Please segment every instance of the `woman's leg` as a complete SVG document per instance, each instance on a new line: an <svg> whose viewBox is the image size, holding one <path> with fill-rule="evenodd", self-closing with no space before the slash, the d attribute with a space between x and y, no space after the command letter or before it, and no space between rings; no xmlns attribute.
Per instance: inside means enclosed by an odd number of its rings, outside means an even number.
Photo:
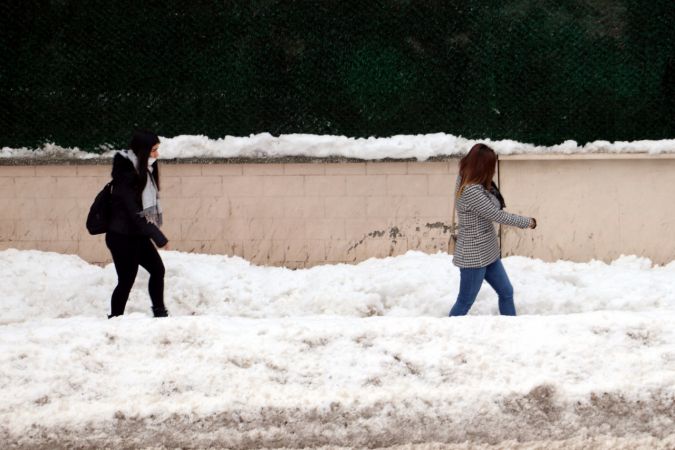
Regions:
<svg viewBox="0 0 675 450"><path fill-rule="evenodd" d="M136 238L112 232L106 233L106 243L111 253L118 278L118 283L113 292L111 299L111 312L110 317L123 315L130 291L134 283L137 274L139 262L138 259L138 242Z"/></svg>
<svg viewBox="0 0 675 450"><path fill-rule="evenodd" d="M480 290L485 274L486 268L474 268L472 269L460 268L460 287L458 297L449 314L449 316L462 316L467 314L475 300Z"/></svg>
<svg viewBox="0 0 675 450"><path fill-rule="evenodd" d="M140 265L148 271L150 275L148 288L152 304L153 313L155 317L167 317L167 312L164 303L163 295L164 291L164 282L165 268L157 250L150 240L150 238L141 238L140 253Z"/></svg>
<svg viewBox="0 0 675 450"><path fill-rule="evenodd" d="M498 259L486 268L485 280L489 283L498 294L500 315L516 316L516 311L514 303L514 295L513 288L506 272L500 259Z"/></svg>

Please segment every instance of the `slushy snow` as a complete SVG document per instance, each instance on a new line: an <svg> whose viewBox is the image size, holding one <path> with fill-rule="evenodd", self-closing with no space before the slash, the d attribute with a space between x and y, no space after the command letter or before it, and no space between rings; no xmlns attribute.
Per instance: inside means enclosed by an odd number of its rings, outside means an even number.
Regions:
<svg viewBox="0 0 675 450"><path fill-rule="evenodd" d="M675 263L656 267L647 259L628 255L610 263L545 262L520 256L503 259L515 289L518 317L499 317L496 296L485 284L469 317L446 317L458 292L459 274L449 255L409 252L399 257L367 260L357 265L325 265L303 270L256 266L237 257L162 251L166 272L166 302L171 318L151 319L146 273L141 269L124 317L106 320L110 294L116 282L114 266L97 267L75 256L35 251L0 251L0 442L2 446L127 447L382 447L407 444L414 448L673 448L675 436Z"/></svg>

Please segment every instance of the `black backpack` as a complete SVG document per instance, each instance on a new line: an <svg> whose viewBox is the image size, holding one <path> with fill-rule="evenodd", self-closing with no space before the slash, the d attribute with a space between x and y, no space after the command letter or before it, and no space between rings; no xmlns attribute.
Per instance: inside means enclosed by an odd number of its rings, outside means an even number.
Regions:
<svg viewBox="0 0 675 450"><path fill-rule="evenodd" d="M111 216L112 187L113 188L112 182L108 182L96 196L90 208L86 222L86 228L91 235L101 234L107 232Z"/></svg>

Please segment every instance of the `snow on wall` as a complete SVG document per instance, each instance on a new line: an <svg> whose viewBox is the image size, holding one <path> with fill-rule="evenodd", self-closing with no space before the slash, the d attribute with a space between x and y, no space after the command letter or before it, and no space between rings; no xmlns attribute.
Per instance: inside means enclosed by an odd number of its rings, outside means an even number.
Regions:
<svg viewBox="0 0 675 450"><path fill-rule="evenodd" d="M580 154L603 153L639 153L652 154L675 153L675 139L665 140L646 140L626 142L596 141L581 145L572 140L551 146L541 146L509 140L494 140L488 139L474 140L443 133L420 135L401 135L389 137L354 138L342 136L295 134L273 136L267 132L245 137L227 136L223 138L213 139L199 135L183 135L170 138L162 137L160 150L161 158L269 158L299 156L315 158L340 157L368 160L413 158L422 161L437 156L464 155L477 141L489 144L499 155L526 154ZM101 155L84 152L76 148L64 148L52 143L48 143L37 149L3 147L0 151L0 158L62 158L85 159L112 157L113 150L103 145Z"/></svg>

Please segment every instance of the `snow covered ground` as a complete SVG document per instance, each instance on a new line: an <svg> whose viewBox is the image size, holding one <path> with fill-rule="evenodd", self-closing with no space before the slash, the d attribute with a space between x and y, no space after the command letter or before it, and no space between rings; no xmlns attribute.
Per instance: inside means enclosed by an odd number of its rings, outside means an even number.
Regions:
<svg viewBox="0 0 675 450"><path fill-rule="evenodd" d="M320 158L333 156L369 160L376 160L385 158L400 159L413 158L423 161L435 156L464 155L476 142L483 142L493 147L498 154L576 154L599 153L645 153L652 154L675 153L675 139L608 142L600 140L580 145L572 139L554 146L541 146L509 140L469 139L444 133L420 135L400 135L388 137L357 138L342 136L299 134L287 134L273 137L269 132L247 136L230 136L214 139L201 135L185 135L161 138L161 157L166 159L199 157L206 158L267 158L297 156ZM113 156L113 149L106 145L101 146L101 155L84 152L76 148L65 148L53 143L47 143L40 149L2 147L0 151L0 158L17 157L90 159Z"/></svg>
<svg viewBox="0 0 675 450"><path fill-rule="evenodd" d="M75 256L33 251L0 251L0 443L2 448L110 447L229 447L395 447L400 449L675 448L675 263L654 267L647 259L628 256L611 263L547 263L518 256L503 260L515 289L519 317L498 317L495 294L485 285L469 317L446 318L458 290L458 273L449 255L413 252L394 258L372 259L357 265L328 265L302 270L255 266L237 257L161 252L166 266L166 302L172 318L150 319L146 272L141 270L124 317L106 320L109 296L115 283L114 267L91 266Z"/></svg>

